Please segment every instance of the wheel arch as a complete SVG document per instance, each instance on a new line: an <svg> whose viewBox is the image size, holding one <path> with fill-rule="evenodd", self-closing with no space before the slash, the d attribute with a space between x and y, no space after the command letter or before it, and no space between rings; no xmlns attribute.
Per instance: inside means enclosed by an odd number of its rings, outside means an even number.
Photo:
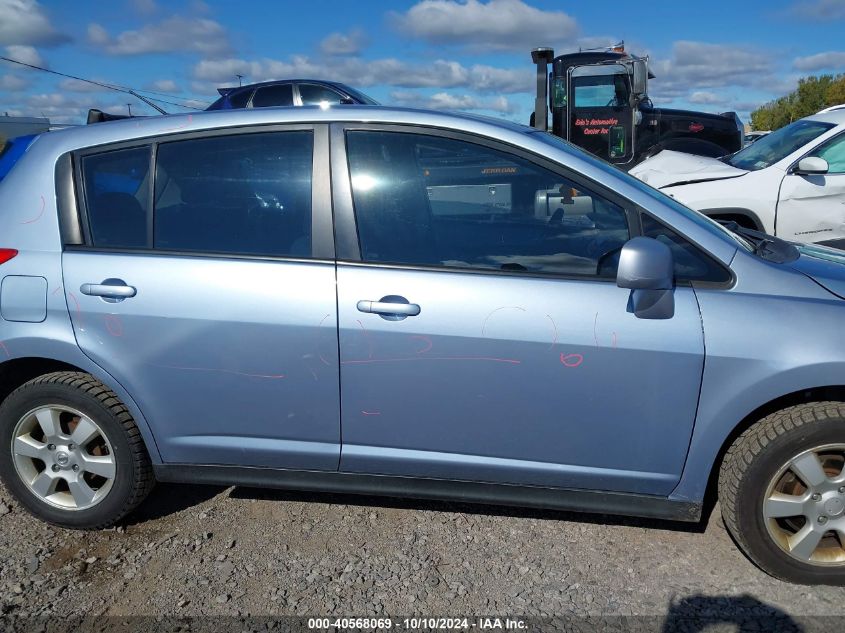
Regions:
<svg viewBox="0 0 845 633"><path fill-rule="evenodd" d="M735 208L729 207L727 208L719 208L701 209L700 212L714 219L718 219L733 220L742 226L765 232L765 228L759 216L754 211L743 208ZM741 220L745 220L748 224L743 223Z"/></svg>
<svg viewBox="0 0 845 633"><path fill-rule="evenodd" d="M77 371L90 374L114 392L129 410L137 426L152 461L156 464L161 463L161 458L153 435L146 420L136 402L122 385L104 370L74 347L69 355L61 352L62 344L50 354L27 356L15 356L10 353L4 361L0 362L0 405L17 388L36 377L57 371ZM9 349L14 349L13 342L5 341ZM73 353L74 348L79 354Z"/></svg>
<svg viewBox="0 0 845 633"><path fill-rule="evenodd" d="M758 406L741 418L731 429L720 443L714 457L710 462L706 475L706 482L703 493L704 511L703 516L707 516L715 504L717 493L719 470L726 453L740 435L757 422L772 413L791 406L813 402L830 401L845 402L845 385L828 385L796 390L776 397ZM675 495L683 484L679 484L678 488L669 496L681 499L686 495Z"/></svg>

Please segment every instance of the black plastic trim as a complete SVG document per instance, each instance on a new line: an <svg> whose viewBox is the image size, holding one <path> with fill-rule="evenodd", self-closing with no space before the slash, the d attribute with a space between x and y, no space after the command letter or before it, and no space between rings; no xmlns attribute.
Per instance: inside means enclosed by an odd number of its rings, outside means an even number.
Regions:
<svg viewBox="0 0 845 633"><path fill-rule="evenodd" d="M273 255L228 253L222 253L202 251L187 251L156 249L146 249L142 248L136 249L99 247L80 245L66 245L65 250L71 252L112 254L137 255L157 257L181 257L192 258L260 261L284 263L328 264L335 265L335 260L330 258L318 259L303 257L289 257Z"/></svg>
<svg viewBox="0 0 845 633"><path fill-rule="evenodd" d="M318 259L333 259L335 255L334 235L332 214L331 169L329 160L329 125L318 125L314 126L313 141L312 183L311 204L312 229L311 236L311 257Z"/></svg>
<svg viewBox="0 0 845 633"><path fill-rule="evenodd" d="M304 491L370 495L439 500L633 516L689 522L700 521L702 513L702 504L649 495L451 480L323 471L308 471L215 465L154 465L156 480L164 482L276 488Z"/></svg>
<svg viewBox="0 0 845 633"><path fill-rule="evenodd" d="M59 158L56 165L55 181L56 185L56 197L61 236L63 244L70 244L79 245L84 243L83 231L80 222L74 186L73 161L71 153L66 153Z"/></svg>
<svg viewBox="0 0 845 633"><path fill-rule="evenodd" d="M345 137L345 128L343 124L331 124L331 162L332 182L334 225L337 259L357 261L361 260L359 241L352 197L350 176L348 168Z"/></svg>

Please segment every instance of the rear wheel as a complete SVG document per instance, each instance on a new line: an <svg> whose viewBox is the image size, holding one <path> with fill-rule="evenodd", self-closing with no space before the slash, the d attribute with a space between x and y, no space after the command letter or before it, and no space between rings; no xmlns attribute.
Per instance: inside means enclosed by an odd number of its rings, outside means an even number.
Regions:
<svg viewBox="0 0 845 633"><path fill-rule="evenodd" d="M0 461L0 472L6 485L22 505L37 517L54 524L71 528L101 528L113 524L141 502L153 486L151 464L134 420L115 394L88 374L73 372L59 372L37 378L25 384L8 397L0 407L0 446L4 447Z"/></svg>
<svg viewBox="0 0 845 633"><path fill-rule="evenodd" d="M790 407L766 417L744 432L729 449L722 464L719 481L719 496L726 525L745 553L765 571L784 580L801 583L845 585L845 404L837 402L819 402Z"/></svg>

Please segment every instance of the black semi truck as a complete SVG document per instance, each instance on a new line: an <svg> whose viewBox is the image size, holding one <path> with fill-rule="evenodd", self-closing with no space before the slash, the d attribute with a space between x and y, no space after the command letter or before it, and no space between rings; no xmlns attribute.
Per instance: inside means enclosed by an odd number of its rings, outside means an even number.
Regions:
<svg viewBox="0 0 845 633"><path fill-rule="evenodd" d="M601 51L587 51L555 56L552 48L535 48L531 54L537 70L537 93L530 125L542 130L549 130L549 109L551 113L551 132L622 168L626 169L664 149L715 157L741 150L743 139L743 126L735 112L716 114L654 107L647 93L648 79L655 77L648 71L648 59L629 54L621 46Z"/></svg>

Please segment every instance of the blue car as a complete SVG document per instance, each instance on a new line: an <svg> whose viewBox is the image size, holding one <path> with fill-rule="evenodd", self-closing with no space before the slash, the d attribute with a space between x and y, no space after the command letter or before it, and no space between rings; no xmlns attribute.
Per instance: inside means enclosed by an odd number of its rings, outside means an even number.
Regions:
<svg viewBox="0 0 845 633"><path fill-rule="evenodd" d="M23 507L47 522L70 528L95 529L114 524L141 503L156 481L242 485L485 502L700 522L711 493L718 495L726 525L748 557L768 573L792 582L845 584L845 263L841 252L791 243L734 225L723 226L562 140L530 128L480 117L354 105L339 107L235 110L131 120L49 133L36 139L0 185L0 476Z"/></svg>
<svg viewBox="0 0 845 633"><path fill-rule="evenodd" d="M222 96L210 105L207 110L251 108L285 106L332 105L348 104L371 105L379 105L377 101L363 93L342 83L323 80L307 79L293 79L291 80L276 80L235 87L219 88L218 92Z"/></svg>
<svg viewBox="0 0 845 633"><path fill-rule="evenodd" d="M4 178L15 164L25 152L29 146L38 135L26 135L7 140L3 145L0 145L0 181Z"/></svg>

